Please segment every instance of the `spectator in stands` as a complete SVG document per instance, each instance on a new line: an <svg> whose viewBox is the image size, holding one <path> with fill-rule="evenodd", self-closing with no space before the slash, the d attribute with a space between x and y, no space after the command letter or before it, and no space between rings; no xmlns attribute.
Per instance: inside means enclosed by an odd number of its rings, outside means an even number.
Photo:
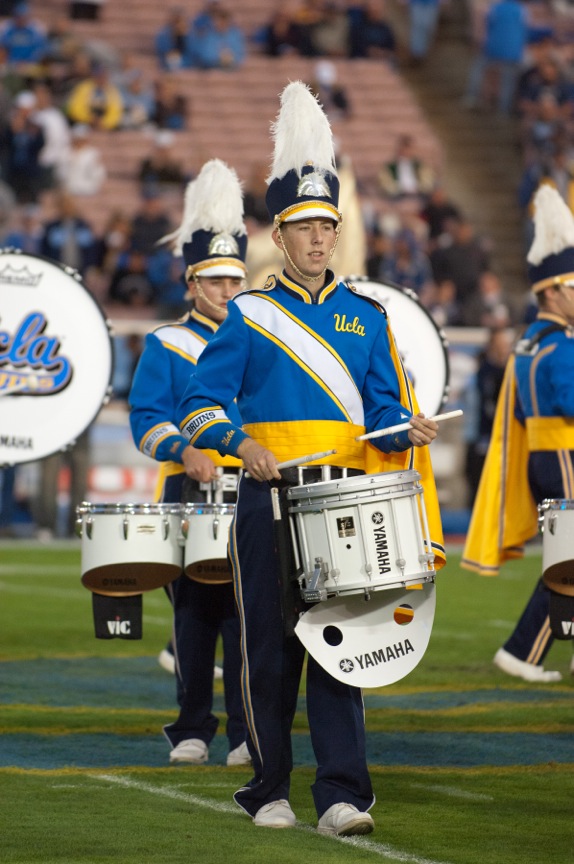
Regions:
<svg viewBox="0 0 574 864"><path fill-rule="evenodd" d="M97 265L103 273L109 276L117 269L119 257L127 252L131 244L131 218L121 210L113 210L109 217L99 243Z"/></svg>
<svg viewBox="0 0 574 864"><path fill-rule="evenodd" d="M141 195L141 204L139 209L132 219L131 228L131 245L132 249L145 255L152 255L157 252L157 242L171 232L171 223L165 211L163 199L160 190L155 187L148 186L143 188Z"/></svg>
<svg viewBox="0 0 574 864"><path fill-rule="evenodd" d="M320 12L319 19L310 27L309 34L311 52L312 56L348 57L350 53L350 23L346 13L337 2L324 2L319 4Z"/></svg>
<svg viewBox="0 0 574 864"><path fill-rule="evenodd" d="M484 78L487 70L495 69L499 75L497 103L500 114L509 114L513 106L517 80L527 41L528 31L527 14L523 3L518 0L495 0L488 9L485 22L485 37L471 67L464 103L467 108L476 108L481 101Z"/></svg>
<svg viewBox="0 0 574 864"><path fill-rule="evenodd" d="M80 197L96 195L101 189L106 179L107 174L100 151L90 140L91 130L88 125L78 124L72 128L71 137L72 146L69 156L65 164L61 166L60 175L63 188L71 195Z"/></svg>
<svg viewBox="0 0 574 864"><path fill-rule="evenodd" d="M574 155L571 148L559 146L554 153L540 161L535 161L527 166L522 175L518 192L518 203L524 213L525 220L530 224L532 215L532 201L535 193L541 184L545 183L556 187L562 198L574 213ZM531 225L527 238L528 249L532 238Z"/></svg>
<svg viewBox="0 0 574 864"><path fill-rule="evenodd" d="M489 269L480 274L478 281L478 290L467 298L461 311L461 326L483 327L489 329L509 328L518 321L518 317L514 302L510 298L503 289L501 281L497 274Z"/></svg>
<svg viewBox="0 0 574 864"><path fill-rule="evenodd" d="M429 250L435 247L437 241L446 232L446 224L449 219L460 216L460 209L448 198L444 185L439 182L435 182L427 200L420 213L421 218L428 224L428 242Z"/></svg>
<svg viewBox="0 0 574 864"><path fill-rule="evenodd" d="M240 28L235 24L229 9L217 3L211 5L208 21L202 26L194 25L190 38L191 50L191 65L196 68L207 69L233 69L239 67L244 61L246 52L244 35Z"/></svg>
<svg viewBox="0 0 574 864"><path fill-rule="evenodd" d="M511 353L513 342L513 331L504 326L491 328L487 344L477 359L477 370L474 384L465 388L465 405L467 448L465 470L467 483L468 507L472 508L476 494L491 437L495 412L506 365Z"/></svg>
<svg viewBox="0 0 574 864"><path fill-rule="evenodd" d="M191 66L191 49L190 44L191 26L186 13L182 7L176 7L169 10L166 22L155 37L155 51L160 67L166 71L174 71Z"/></svg>
<svg viewBox="0 0 574 864"><path fill-rule="evenodd" d="M34 84L33 90L36 101L35 110L33 116L34 122L43 130L45 144L39 154L39 162L42 167L42 188L52 188L58 184L61 171L69 158L71 146L70 141L70 130L65 116L61 109L54 105L51 89L43 82L39 81Z"/></svg>
<svg viewBox="0 0 574 864"><path fill-rule="evenodd" d="M109 289L109 300L133 307L143 307L152 305L155 299L155 292L148 271L148 260L144 252L133 247L125 254L121 256L111 279Z"/></svg>
<svg viewBox="0 0 574 864"><path fill-rule="evenodd" d="M22 91L15 99L14 106L7 125L1 134L2 140L0 146L5 155L4 176L14 192L19 203L31 203L36 202L42 187L42 167L39 161L40 154L45 144L45 138L42 129L34 120L34 113L36 109L36 98L31 91Z"/></svg>
<svg viewBox="0 0 574 864"><path fill-rule="evenodd" d="M269 173L267 163L263 162L259 162L253 165L249 179L247 183L243 198L244 206L244 216L249 234L252 229L270 224L265 198L268 186L266 179Z"/></svg>
<svg viewBox="0 0 574 864"><path fill-rule="evenodd" d="M460 306L457 300L457 291L455 283L450 279L445 278L431 284L430 289L423 300L423 304L427 309L433 318L438 327L455 326L461 326L461 313Z"/></svg>
<svg viewBox="0 0 574 864"><path fill-rule="evenodd" d="M177 84L167 75L163 75L154 81L154 110L150 119L159 129L182 130L186 127L188 108L188 100L177 88Z"/></svg>
<svg viewBox="0 0 574 864"><path fill-rule="evenodd" d="M155 101L153 88L148 85L141 70L135 70L131 77L120 90L123 108L121 123L121 128L135 129L144 127L149 123L154 114L155 108Z"/></svg>
<svg viewBox="0 0 574 864"><path fill-rule="evenodd" d="M432 191L435 181L435 171L417 155L414 139L411 135L402 135L398 138L393 159L384 164L379 173L379 184L384 195L392 199L408 198L415 198L423 201Z"/></svg>
<svg viewBox="0 0 574 864"><path fill-rule="evenodd" d="M367 2L353 4L348 12L350 23L350 57L355 58L380 58L394 61L396 49L396 40L394 31L386 16L386 10L384 0L367 0Z"/></svg>
<svg viewBox="0 0 574 864"><path fill-rule="evenodd" d="M304 56L316 56L312 44L312 34L315 27L320 24L323 19L323 9L325 0L299 0L298 4L295 5L292 12L292 20L299 34L299 53Z"/></svg>
<svg viewBox="0 0 574 864"><path fill-rule="evenodd" d="M438 22L442 0L408 0L410 9L409 38L409 44L411 63L418 64L426 59L433 42Z"/></svg>
<svg viewBox="0 0 574 864"><path fill-rule="evenodd" d="M467 300L477 292L480 276L484 272L489 269L490 257L484 241L477 237L473 226L464 216L448 219L446 232L443 236L442 241L430 254L431 264L435 281L439 283L446 279L454 282L456 289L456 301L462 311Z"/></svg>
<svg viewBox="0 0 574 864"><path fill-rule="evenodd" d="M47 51L44 57L44 62L48 64L49 68L66 66L72 62L74 57L81 49L81 43L74 32L69 18L64 15L59 15L54 21L48 31L47 37L48 41Z"/></svg>
<svg viewBox="0 0 574 864"><path fill-rule="evenodd" d="M75 86L71 93L66 107L68 116L72 123L86 124L96 129L110 130L117 129L122 121L123 113L123 105L120 90L110 81L109 72L105 67L99 64L93 64L89 77Z"/></svg>
<svg viewBox="0 0 574 864"><path fill-rule="evenodd" d="M174 186L180 186L186 182L187 178L182 165L173 155L174 133L169 130L161 130L155 134L151 152L142 160L138 173L138 178L143 187L150 186L160 188Z"/></svg>
<svg viewBox="0 0 574 864"><path fill-rule="evenodd" d="M12 226L1 240L1 245L6 248L14 248L31 255L36 255L40 253L40 249L43 230L40 220L40 209L38 205L30 204L18 207L11 220Z"/></svg>
<svg viewBox="0 0 574 864"><path fill-rule="evenodd" d="M432 272L429 260L412 229L403 228L391 239L377 277L385 281L390 281L403 287L412 289L417 295L424 295L432 281Z"/></svg>
<svg viewBox="0 0 574 864"><path fill-rule="evenodd" d="M518 93L518 110L522 120L523 129L528 133L539 123L550 122L557 125L565 123L571 119L573 110L572 91L571 85L567 78L556 61L550 57L544 57L522 80Z"/></svg>
<svg viewBox="0 0 574 864"><path fill-rule="evenodd" d="M67 265L77 270L81 275L85 275L89 268L97 264L98 240L90 224L79 213L77 203L73 196L64 191L59 191L57 198L57 217L44 225L40 245L41 254Z"/></svg>
<svg viewBox="0 0 574 864"><path fill-rule="evenodd" d="M331 124L335 123L339 120L350 118L351 108L346 89L338 81L337 68L331 60L324 59L317 62L314 69L314 78L309 85L312 91L319 100Z"/></svg>
<svg viewBox="0 0 574 864"><path fill-rule="evenodd" d="M256 42L260 44L267 55L272 56L282 56L288 54L301 54L302 36L300 27L293 19L288 6L281 0L269 23L262 28L256 35Z"/></svg>
<svg viewBox="0 0 574 864"><path fill-rule="evenodd" d="M13 66L8 63L8 53L5 47L0 45L0 118L6 117L9 112L13 98L26 87L26 78Z"/></svg>
<svg viewBox="0 0 574 864"><path fill-rule="evenodd" d="M48 48L48 41L45 29L42 25L32 19L28 3L20 2L14 8L13 16L2 27L0 33L0 45L6 49L8 54L8 63L12 66L24 68L39 63L47 52Z"/></svg>
<svg viewBox="0 0 574 864"><path fill-rule="evenodd" d="M74 52L68 63L63 65L59 70L56 77L52 77L51 84L52 90L56 103L65 107L70 96L76 86L80 85L90 78L92 70L92 62L90 56L83 47Z"/></svg>

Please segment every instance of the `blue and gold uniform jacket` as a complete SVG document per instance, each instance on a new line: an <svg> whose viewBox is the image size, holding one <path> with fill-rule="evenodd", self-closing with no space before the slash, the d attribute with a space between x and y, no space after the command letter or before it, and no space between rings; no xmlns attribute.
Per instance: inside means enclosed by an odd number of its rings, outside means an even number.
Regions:
<svg viewBox="0 0 574 864"><path fill-rule="evenodd" d="M354 440L359 434L403 422L419 410L392 336L384 309L376 301L355 292L351 285L336 281L329 271L324 286L315 297L284 273L269 278L263 290L245 291L228 304L228 317L205 349L178 408L180 428L191 444L236 456L238 446L248 435L273 452L279 463L311 453L335 449L337 453L313 464L325 463L372 472L418 469L429 484L431 535L440 554L444 554L436 494L427 448L418 448L415 458L406 432L373 440L373 444ZM235 396L244 427L234 422L229 411Z"/></svg>
<svg viewBox="0 0 574 864"><path fill-rule="evenodd" d="M130 423L133 437L138 449L148 456L162 463L161 479L184 471L180 455L190 442L180 432L175 422L177 415L176 409L203 350L218 328L216 323L193 309L185 318L178 322L161 326L146 336L144 348L135 372L129 398L130 408ZM218 464L240 464L236 459L223 459L217 451L207 453ZM241 423L236 404L231 404L229 408L230 415L236 423Z"/></svg>
<svg viewBox="0 0 574 864"><path fill-rule="evenodd" d="M486 575L497 575L501 561L523 556L523 544L537 533L538 520L537 504L542 497L574 497L574 333L565 320L555 315L540 313L535 321L529 326L508 363L498 401L491 440L476 499L461 565Z"/></svg>

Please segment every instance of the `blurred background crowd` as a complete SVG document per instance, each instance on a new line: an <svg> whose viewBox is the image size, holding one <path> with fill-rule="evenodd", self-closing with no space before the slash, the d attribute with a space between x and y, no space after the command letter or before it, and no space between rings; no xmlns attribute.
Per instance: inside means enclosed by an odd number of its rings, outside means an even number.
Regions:
<svg viewBox="0 0 574 864"><path fill-rule="evenodd" d="M250 240L248 263L251 285L261 284L276 265L264 201L270 150L269 123L278 109L278 95L287 80L301 78L313 88L326 110L335 133L345 227L335 265L339 274L408 287L437 325L459 340L467 357L451 382L451 400L465 406L464 452L458 468L462 491L445 494L446 504L466 512L472 503L490 432L502 371L517 335L535 308L525 289L525 254L531 239L531 200L541 182L552 182L570 206L574 199L574 2L529 0L245 0L240 4L196 0L165 6L146 0L110 0L13 2L0 0L0 246L48 257L75 269L114 325L113 405L123 412L145 332L157 321L175 319L187 310L182 262L157 242L176 226L184 188L207 158L221 157L236 169L243 183ZM72 533L74 505L90 491L87 476L93 462L94 435L87 433L68 454L51 457L33 470L2 470L0 533L13 536L29 530L48 536ZM473 185L459 179L473 177L473 153L481 144L497 154ZM449 70L443 62L451 56L465 59ZM68 503L65 517L58 506L60 492ZM507 237L500 226L517 228Z"/></svg>

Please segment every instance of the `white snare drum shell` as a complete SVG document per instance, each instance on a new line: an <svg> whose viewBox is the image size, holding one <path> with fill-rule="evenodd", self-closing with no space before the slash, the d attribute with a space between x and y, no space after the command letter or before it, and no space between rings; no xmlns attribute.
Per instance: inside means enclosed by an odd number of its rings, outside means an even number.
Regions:
<svg viewBox="0 0 574 864"><path fill-rule="evenodd" d="M181 575L183 564L183 552L181 534L181 504L96 504L84 503L77 508L77 532L81 537L81 556L82 582L88 589L101 594L119 596L137 595L166 585Z"/></svg>
<svg viewBox="0 0 574 864"><path fill-rule="evenodd" d="M574 500L566 499L547 499L538 507L543 534L543 581L552 590L558 593L574 597Z"/></svg>
<svg viewBox="0 0 574 864"><path fill-rule="evenodd" d="M184 521L185 527L184 572L189 578L202 583L215 584L223 584L233 581L227 554L229 532L235 508L233 504L210 504L198 503L184 505Z"/></svg>

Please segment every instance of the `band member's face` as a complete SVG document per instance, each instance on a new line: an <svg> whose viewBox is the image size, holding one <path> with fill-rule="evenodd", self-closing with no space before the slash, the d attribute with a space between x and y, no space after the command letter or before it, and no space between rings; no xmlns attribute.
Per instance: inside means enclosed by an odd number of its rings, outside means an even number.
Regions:
<svg viewBox="0 0 574 864"><path fill-rule="evenodd" d="M331 251L336 241L336 230L334 220L320 218L315 218L295 222L285 223L280 227L284 245L292 261L304 276L314 277L320 275L327 266ZM285 267L287 273L297 281L298 276L296 272L290 272L291 266L287 259ZM272 233L277 246L282 246L278 240L279 236L277 230Z"/></svg>
<svg viewBox="0 0 574 864"><path fill-rule="evenodd" d="M224 320L227 314L227 303L242 290L244 286L243 278L235 277L199 277L199 291L194 282L190 282L190 290L194 300L194 305L198 312L215 321L220 322Z"/></svg>

